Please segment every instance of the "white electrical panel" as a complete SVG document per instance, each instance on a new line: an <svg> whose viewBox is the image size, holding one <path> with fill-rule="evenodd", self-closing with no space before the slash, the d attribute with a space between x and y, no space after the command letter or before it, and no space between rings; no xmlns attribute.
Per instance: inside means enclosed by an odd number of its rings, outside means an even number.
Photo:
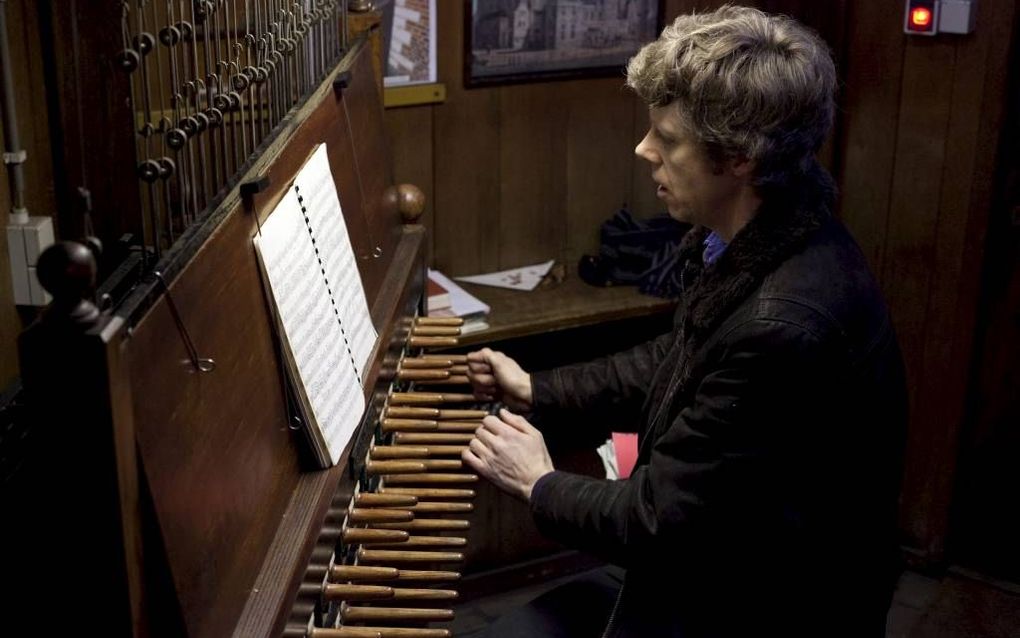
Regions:
<svg viewBox="0 0 1020 638"><path fill-rule="evenodd" d="M974 31L976 14L977 13L976 0L941 0L938 28L939 33L968 34Z"/></svg>
<svg viewBox="0 0 1020 638"><path fill-rule="evenodd" d="M50 297L38 282L35 268L39 256L46 248L54 243L54 236L52 218L47 216L34 216L29 218L26 224L9 224L6 229L15 304L31 306L44 306L49 303Z"/></svg>

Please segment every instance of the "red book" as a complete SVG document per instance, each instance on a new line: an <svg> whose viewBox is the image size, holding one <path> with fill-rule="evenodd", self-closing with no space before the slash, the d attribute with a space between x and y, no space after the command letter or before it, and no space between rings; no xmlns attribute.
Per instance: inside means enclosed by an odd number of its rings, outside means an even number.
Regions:
<svg viewBox="0 0 1020 638"><path fill-rule="evenodd" d="M451 308L452 302L449 292L441 285L431 278L427 278L427 293L428 297L427 304L427 313L430 314L438 310Z"/></svg>

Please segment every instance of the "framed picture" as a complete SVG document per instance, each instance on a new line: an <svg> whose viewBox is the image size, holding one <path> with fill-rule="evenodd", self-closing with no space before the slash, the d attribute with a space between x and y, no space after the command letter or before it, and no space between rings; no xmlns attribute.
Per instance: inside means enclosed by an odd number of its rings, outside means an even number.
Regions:
<svg viewBox="0 0 1020 638"><path fill-rule="evenodd" d="M643 45L657 37L661 0L466 0L465 19L465 64L466 86L473 86L590 76L619 74L629 58Z"/></svg>
<svg viewBox="0 0 1020 638"><path fill-rule="evenodd" d="M384 83L385 87L394 87L437 82L436 27L436 0L376 0L375 5L382 15L382 27L386 62L385 66Z"/></svg>

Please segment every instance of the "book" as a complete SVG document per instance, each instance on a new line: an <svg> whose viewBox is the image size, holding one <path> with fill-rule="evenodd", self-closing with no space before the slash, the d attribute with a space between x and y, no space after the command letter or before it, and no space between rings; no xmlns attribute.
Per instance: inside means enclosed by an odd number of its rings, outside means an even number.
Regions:
<svg viewBox="0 0 1020 638"><path fill-rule="evenodd" d="M322 468L336 464L359 424L365 405L362 376L378 337L371 318L324 145L319 145L253 239L266 293L279 336L287 377L292 387L312 452Z"/></svg>
<svg viewBox="0 0 1020 638"><path fill-rule="evenodd" d="M452 303L449 291L432 278L428 278L426 283L427 293L427 314L432 314L440 310L451 308Z"/></svg>
<svg viewBox="0 0 1020 638"><path fill-rule="evenodd" d="M440 271L428 269L428 279L437 283L449 292L451 304L449 308L440 310L434 313L429 309L429 316L454 316L464 318L466 325L470 319L484 320L490 312L490 306L468 292L444 275ZM466 332L462 326L462 333Z"/></svg>

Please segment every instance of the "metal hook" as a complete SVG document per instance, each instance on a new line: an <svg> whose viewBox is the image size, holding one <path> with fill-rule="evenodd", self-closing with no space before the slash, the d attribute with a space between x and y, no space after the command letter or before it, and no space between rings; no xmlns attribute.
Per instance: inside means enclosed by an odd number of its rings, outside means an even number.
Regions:
<svg viewBox="0 0 1020 638"><path fill-rule="evenodd" d="M192 364L195 369L200 372L207 373L215 370L216 364L213 359L200 357L179 314L173 299L168 285L161 272L157 270L152 273L161 284L166 294L167 304L175 323L182 338Z"/></svg>

